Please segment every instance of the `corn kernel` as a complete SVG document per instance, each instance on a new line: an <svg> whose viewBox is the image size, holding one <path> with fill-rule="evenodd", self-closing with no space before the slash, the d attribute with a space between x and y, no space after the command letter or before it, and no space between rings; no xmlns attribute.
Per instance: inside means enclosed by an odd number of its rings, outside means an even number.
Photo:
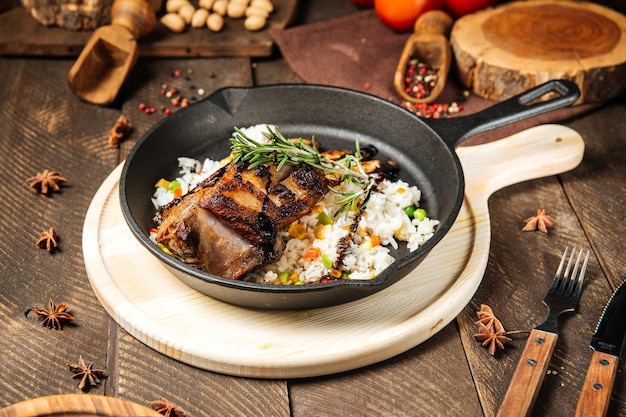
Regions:
<svg viewBox="0 0 626 417"><path fill-rule="evenodd" d="M321 225L315 228L315 236L316 238L321 240L325 239L328 232L331 227L330 225Z"/></svg>
<svg viewBox="0 0 626 417"><path fill-rule="evenodd" d="M155 184L155 188L168 188L170 184L171 183L163 178L162 178Z"/></svg>
<svg viewBox="0 0 626 417"><path fill-rule="evenodd" d="M288 280L295 284L301 281L299 279L299 274L296 272L291 272L289 275Z"/></svg>
<svg viewBox="0 0 626 417"><path fill-rule="evenodd" d="M332 269L329 273L330 276L337 279L342 277L342 272L336 269Z"/></svg>
<svg viewBox="0 0 626 417"><path fill-rule="evenodd" d="M297 221L296 221L292 223L291 224L288 229L288 233L290 237L295 238L301 240L307 237L307 233L305 228Z"/></svg>

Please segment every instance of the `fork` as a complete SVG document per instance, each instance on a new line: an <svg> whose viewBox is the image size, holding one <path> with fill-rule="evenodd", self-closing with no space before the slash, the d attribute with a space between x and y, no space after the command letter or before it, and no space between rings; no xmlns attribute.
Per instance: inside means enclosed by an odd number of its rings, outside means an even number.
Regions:
<svg viewBox="0 0 626 417"><path fill-rule="evenodd" d="M498 412L497 417L521 416L528 416L533 407L543 381L558 338L557 319L561 314L575 311L582 289L590 252L587 251L583 261L583 249L580 250L575 260L575 247L570 251L568 245L565 249L551 286L542 302L550 310L546 320L531 331L508 388Z"/></svg>

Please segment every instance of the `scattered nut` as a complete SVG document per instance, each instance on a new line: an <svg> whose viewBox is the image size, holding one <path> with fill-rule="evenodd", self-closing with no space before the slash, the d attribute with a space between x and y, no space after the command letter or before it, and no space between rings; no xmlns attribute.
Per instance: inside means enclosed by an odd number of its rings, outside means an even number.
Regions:
<svg viewBox="0 0 626 417"><path fill-rule="evenodd" d="M171 31L177 33L183 32L185 28L186 24L183 18L177 13L170 12L161 17L160 22L167 28Z"/></svg>
<svg viewBox="0 0 626 417"><path fill-rule="evenodd" d="M253 6L249 7L245 10L245 15L246 17L255 16L260 16L266 19L269 17L269 12L266 10L262 8L252 7Z"/></svg>
<svg viewBox="0 0 626 417"><path fill-rule="evenodd" d="M262 16L253 15L248 17L247 17L244 22L244 27L248 30L253 31L257 31L261 29L265 26L266 22L266 18Z"/></svg>
<svg viewBox="0 0 626 417"><path fill-rule="evenodd" d="M214 32L218 32L221 31L224 25L224 21L223 16L217 13L212 13L208 16L207 21L207 25L208 29Z"/></svg>
<svg viewBox="0 0 626 417"><path fill-rule="evenodd" d="M194 28L199 28L203 27L207 23L207 19L209 15L209 14L208 10L202 8L198 8L194 13L191 19L191 26Z"/></svg>
<svg viewBox="0 0 626 417"><path fill-rule="evenodd" d="M167 12L178 12L181 7L185 4L189 4L189 0L167 0L165 7Z"/></svg>
<svg viewBox="0 0 626 417"><path fill-rule="evenodd" d="M210 11L212 8L215 0L199 0L199 7L208 10L206 11Z"/></svg>
<svg viewBox="0 0 626 417"><path fill-rule="evenodd" d="M168 13L161 18L161 23L171 31L176 33L183 32L188 24L194 28L200 28L206 25L209 30L216 32L221 31L225 24L224 17L235 19L240 19L245 17L244 26L248 31L258 31L266 26L267 20L275 8L270 0L198 0L192 4L189 0L166 0L165 8ZM198 4L198 10L193 4Z"/></svg>
<svg viewBox="0 0 626 417"><path fill-rule="evenodd" d="M246 11L247 5L243 3L239 3L231 1L228 3L227 8L227 13L228 17L235 19L238 19L243 17Z"/></svg>
<svg viewBox="0 0 626 417"><path fill-rule="evenodd" d="M186 24L190 24L191 22L192 17L195 11L196 10L194 6L189 3L184 5L178 10L178 14L182 17Z"/></svg>
<svg viewBox="0 0 626 417"><path fill-rule="evenodd" d="M216 0L214 3L212 8L213 12L220 14L221 16L225 16L227 12L228 2L228 0Z"/></svg>
<svg viewBox="0 0 626 417"><path fill-rule="evenodd" d="M270 13L274 10L273 4L272 4L270 0L252 0L249 6L251 8L263 9Z"/></svg>

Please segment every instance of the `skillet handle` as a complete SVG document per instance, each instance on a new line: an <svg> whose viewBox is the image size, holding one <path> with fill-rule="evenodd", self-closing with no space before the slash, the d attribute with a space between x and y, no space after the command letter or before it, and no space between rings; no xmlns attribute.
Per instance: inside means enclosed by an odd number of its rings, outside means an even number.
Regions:
<svg viewBox="0 0 626 417"><path fill-rule="evenodd" d="M437 133L452 150L466 140L481 133L539 115L574 104L580 98L580 90L574 82L567 80L552 80L505 100L477 113L464 116L446 119L423 119L423 121ZM543 101L536 100L550 93L557 94Z"/></svg>

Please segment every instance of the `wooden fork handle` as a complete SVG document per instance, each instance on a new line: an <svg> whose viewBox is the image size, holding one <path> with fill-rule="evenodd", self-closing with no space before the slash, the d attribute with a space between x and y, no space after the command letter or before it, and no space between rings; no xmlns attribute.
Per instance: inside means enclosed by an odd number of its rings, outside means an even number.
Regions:
<svg viewBox="0 0 626 417"><path fill-rule="evenodd" d="M497 417L528 416L533 407L547 371L557 340L558 336L557 334L535 329L533 329L530 334L499 409Z"/></svg>
<svg viewBox="0 0 626 417"><path fill-rule="evenodd" d="M593 354L583 386L576 410L575 417L598 417L605 416L609 405L612 390L618 368L619 358L615 356L605 353L596 351Z"/></svg>

